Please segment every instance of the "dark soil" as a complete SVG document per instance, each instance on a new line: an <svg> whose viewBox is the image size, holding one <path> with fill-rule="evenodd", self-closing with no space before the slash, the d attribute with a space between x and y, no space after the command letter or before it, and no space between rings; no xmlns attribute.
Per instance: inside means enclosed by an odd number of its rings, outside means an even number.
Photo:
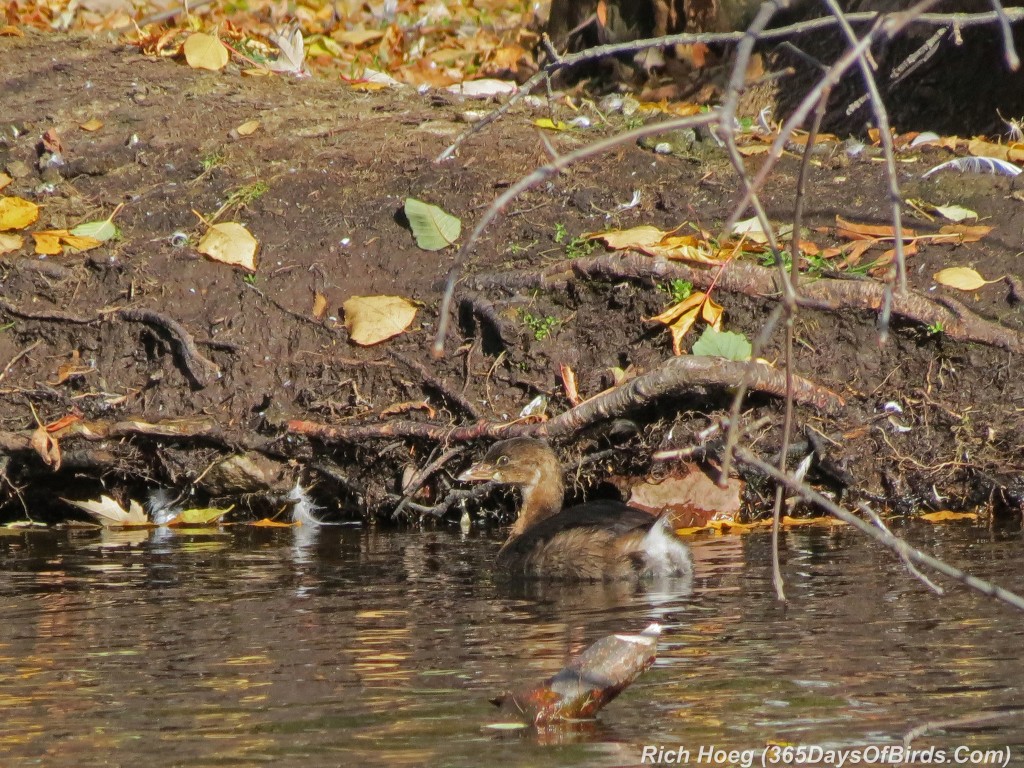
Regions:
<svg viewBox="0 0 1024 768"><path fill-rule="evenodd" d="M639 225L720 227L736 201L739 179L720 152L685 159L632 145L578 166L519 198L478 246L456 295L495 309L499 325L464 310L440 361L430 357L441 287L454 254L420 251L399 214L405 197L416 196L461 217L467 232L497 194L548 158L531 120L549 112L521 106L465 143L454 160L438 165L433 159L466 127L461 115L481 104L405 89L362 94L334 82L198 72L178 62L148 60L132 48L86 39L33 36L0 39L5 72L0 87L0 168L15 178L3 192L41 202L40 228L59 228L106 217L120 203L121 239L86 253L38 259L26 248L0 260L0 517L73 515L55 496L90 497L113 490L136 497L157 486L191 490L200 502L228 497L265 513L269 495L302 480L322 506L346 515L390 516L401 498L402 479L460 443L437 439L450 426L513 420L537 394L547 395L549 415L568 409L558 365L571 365L584 399L610 386L614 368L650 372L672 355L668 334L644 320L668 306L668 265L648 274L571 271L544 284L529 276L587 254L565 244L581 233ZM900 158L903 197L972 207L995 230L988 238L961 246L924 244L909 260L910 283L923 296L961 301L993 335L897 317L883 347L871 304L850 300L835 310L803 308L796 319L795 371L846 401L833 412L797 405L794 463L817 448L809 479L850 500L877 500L898 511L986 506L999 512L1020 510L1024 464L1024 310L1012 281L995 282L970 295L934 285L932 274L946 266L974 266L988 278L1018 276L1024 206L1005 177L937 176L921 182L921 171L950 155L933 148ZM728 410L736 381L687 389L557 438L567 457L614 445L625 449L589 465L592 480L617 471L648 472L654 449L692 445L697 433ZM809 227L834 225L836 217L887 224L885 166L870 157L851 161L835 143L816 154L806 206ZM204 231L193 210L210 217L235 193L261 182L267 191L220 217L244 223L261 243L256 278L200 256L191 245ZM375 347L361 349L347 339L340 305L352 295L408 296L423 306L411 331ZM729 329L755 338L778 302L768 290L772 275L753 264L715 288ZM768 419L747 441L766 458L780 449L784 400L758 393L745 404L744 423ZM203 382L187 371L188 355L162 322L138 322L110 309L150 309L179 324L221 373ZM58 433L64 463L56 472L29 446L34 410L43 424L77 413L83 419ZM765 195L773 221L791 219L799 158L789 157L772 178ZM480 440L433 475L406 513L440 501ZM624 117L611 116L607 125L584 132L547 135L561 152L624 128ZM39 140L51 128L62 137L66 166L40 171ZM763 515L768 484L748 474L749 512ZM364 429L309 439L291 421ZM781 367L785 335L779 330L761 354ZM77 352L86 371L61 382L57 372ZM232 129L256 118L261 127L248 138L232 138ZM249 460L236 476L217 463L236 454ZM706 286L711 273L680 265L678 273ZM330 302L321 320L311 310L318 291ZM94 116L106 124L94 134L77 128ZM721 445L709 444L703 456L712 471ZM639 191L639 206L612 213ZM909 225L932 232L938 224L910 219ZM571 119L570 109L557 105L555 117Z"/></svg>

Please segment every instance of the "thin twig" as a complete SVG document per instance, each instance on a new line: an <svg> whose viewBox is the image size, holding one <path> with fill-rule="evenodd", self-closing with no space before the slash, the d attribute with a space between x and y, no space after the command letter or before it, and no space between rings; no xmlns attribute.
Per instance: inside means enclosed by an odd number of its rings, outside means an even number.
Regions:
<svg viewBox="0 0 1024 768"><path fill-rule="evenodd" d="M1024 597L967 573L923 552L888 532L878 528L838 505L826 497L759 458L746 448L740 447L734 452L737 460L767 475L804 499L854 527L902 556L904 552L909 559L917 564L927 566L988 597L998 600L1024 612Z"/></svg>
<svg viewBox="0 0 1024 768"><path fill-rule="evenodd" d="M0 382L4 379L13 366L21 359L30 353L34 349L42 343L42 339L38 339L27 347L15 354L0 373Z"/></svg>

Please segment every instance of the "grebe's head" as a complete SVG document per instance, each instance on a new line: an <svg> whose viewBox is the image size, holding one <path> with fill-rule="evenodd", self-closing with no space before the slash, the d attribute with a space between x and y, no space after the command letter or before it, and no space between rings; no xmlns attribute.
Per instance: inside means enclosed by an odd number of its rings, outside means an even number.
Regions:
<svg viewBox="0 0 1024 768"><path fill-rule="evenodd" d="M469 468L457 478L462 481L495 481L500 483L524 486L534 486L543 480L549 482L552 475L561 483L561 468L556 454L544 441L531 438L512 438L494 444L480 461Z"/></svg>

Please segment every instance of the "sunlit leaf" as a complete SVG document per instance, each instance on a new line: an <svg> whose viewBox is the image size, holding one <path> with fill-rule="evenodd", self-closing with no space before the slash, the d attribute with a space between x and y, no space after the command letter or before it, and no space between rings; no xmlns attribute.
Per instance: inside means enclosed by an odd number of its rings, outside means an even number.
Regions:
<svg viewBox="0 0 1024 768"><path fill-rule="evenodd" d="M101 495L100 500L93 500L79 501L67 499L62 500L85 511L105 527L138 526L146 526L151 525L142 506L137 502L131 499L128 511L124 509L118 502L106 495Z"/></svg>
<svg viewBox="0 0 1024 768"><path fill-rule="evenodd" d="M23 247L24 243L24 238L20 235L5 233L0 233L0 255L16 251Z"/></svg>
<svg viewBox="0 0 1024 768"><path fill-rule="evenodd" d="M217 521L233 509L234 505L227 508L195 508L184 510L179 513L171 520L166 524L170 526L193 525L209 525Z"/></svg>
<svg viewBox="0 0 1024 768"><path fill-rule="evenodd" d="M61 234L70 234L65 231L48 231L32 232L31 235L35 242L34 253L41 255L54 255L61 254L63 250L61 243Z"/></svg>
<svg viewBox="0 0 1024 768"><path fill-rule="evenodd" d="M238 126L235 130L240 136L250 136L260 127L260 120L251 120L245 122Z"/></svg>
<svg viewBox="0 0 1024 768"><path fill-rule="evenodd" d="M93 118L79 126L82 131L93 132L100 130L104 126L104 122L97 118Z"/></svg>
<svg viewBox="0 0 1024 768"><path fill-rule="evenodd" d="M987 284L999 280L987 281L975 270L965 267L952 267L941 270L933 275L936 283L966 291L972 291L977 290Z"/></svg>
<svg viewBox="0 0 1024 768"><path fill-rule="evenodd" d="M698 356L707 356L724 358L729 360L738 361L749 360L752 352L752 345L743 335L727 331L720 331L709 326L692 346L691 354Z"/></svg>
<svg viewBox="0 0 1024 768"><path fill-rule="evenodd" d="M933 206L932 209L940 215L950 221L957 222L961 222L970 219L978 219L978 213L974 211L958 205L950 205L948 206Z"/></svg>
<svg viewBox="0 0 1024 768"><path fill-rule="evenodd" d="M102 242L109 240L117 236L120 233L117 227L110 218L105 220L88 222L78 225L70 231L73 236L87 237Z"/></svg>
<svg viewBox="0 0 1024 768"><path fill-rule="evenodd" d="M973 512L956 512L944 510L921 514L919 518L926 521L935 523L942 522L964 520L977 520L979 516Z"/></svg>
<svg viewBox="0 0 1024 768"><path fill-rule="evenodd" d="M224 44L215 37L201 32L197 32L190 35L186 40L183 48L186 60L190 67L197 69L204 69L214 71L218 71L224 68L229 60L228 50Z"/></svg>
<svg viewBox="0 0 1024 768"><path fill-rule="evenodd" d="M417 308L413 303L404 298L396 296L355 296L344 302L345 324L351 340L356 343L365 346L373 345L399 334L406 330L416 316Z"/></svg>
<svg viewBox="0 0 1024 768"><path fill-rule="evenodd" d="M0 231L22 229L34 223L38 218L39 207L30 201L17 197L0 197Z"/></svg>
<svg viewBox="0 0 1024 768"><path fill-rule="evenodd" d="M45 426L41 425L34 430L30 439L30 445L37 453L45 464L52 467L56 471L60 469L62 460L61 453L57 439L50 435Z"/></svg>
<svg viewBox="0 0 1024 768"><path fill-rule="evenodd" d="M533 121L533 124L538 127L546 130L561 131L566 131L570 129L570 126L566 123L562 121L555 121L549 118L540 118Z"/></svg>
<svg viewBox="0 0 1024 768"><path fill-rule="evenodd" d="M212 225L197 245L197 250L216 261L243 268L252 272L256 270L256 254L258 247L258 242L241 223L226 222Z"/></svg>
<svg viewBox="0 0 1024 768"><path fill-rule="evenodd" d="M407 198L405 202L404 211L410 225L418 246L422 249L432 251L442 249L454 243L461 234L461 222L459 218L447 213L439 207L429 204L414 198Z"/></svg>

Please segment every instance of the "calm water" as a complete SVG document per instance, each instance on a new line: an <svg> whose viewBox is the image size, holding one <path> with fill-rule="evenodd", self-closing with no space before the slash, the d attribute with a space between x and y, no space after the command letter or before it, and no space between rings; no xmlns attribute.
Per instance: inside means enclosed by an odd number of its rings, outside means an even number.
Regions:
<svg viewBox="0 0 1024 768"><path fill-rule="evenodd" d="M4 766L412 766L612 766L640 764L643 745L690 749L692 765L701 746L758 750L773 741L839 747L894 744L920 723L1024 707L1024 616L955 586L942 599L929 593L891 557L846 529L787 532L783 557L791 604L785 611L771 598L768 536L759 534L693 542L697 577L661 592L593 586L518 593L490 580L487 567L499 544L493 535L330 528L318 532L233 528L202 533L23 533L0 536L0 762ZM507 686L551 675L571 655L607 633L639 630L655 619L665 625L658 663L589 725L544 734L497 732L486 727L496 716L487 699ZM902 533L953 563L1024 593L1021 535L994 537L979 528L919 525ZM1024 764L1024 730L1019 716L923 736L914 746L1014 748L1013 764Z"/></svg>

